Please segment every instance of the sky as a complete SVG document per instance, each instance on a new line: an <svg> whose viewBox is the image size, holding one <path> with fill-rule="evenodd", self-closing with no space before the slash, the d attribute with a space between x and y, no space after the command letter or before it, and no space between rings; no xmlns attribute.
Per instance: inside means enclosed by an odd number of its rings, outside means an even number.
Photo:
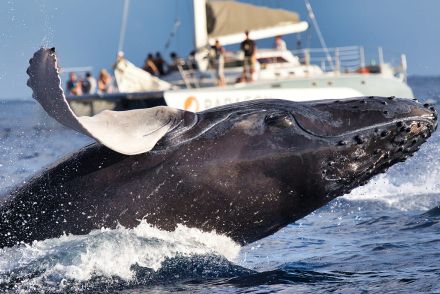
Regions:
<svg viewBox="0 0 440 294"><path fill-rule="evenodd" d="M1 0L0 5L0 99L29 98L32 94L26 86L27 77L25 73L29 59L40 46L56 47L61 67L92 66L95 74L102 68L110 69L117 52L123 4L123 0ZM359 45L363 45L371 57L379 45L383 47L386 60L397 60L402 52L407 55L410 75L440 75L440 19L438 15L440 8L440 0L310 0L328 47ZM148 53L160 51L167 57L171 51L176 51L183 57L193 49L192 0L131 0L124 50L128 59L140 66ZM303 20L308 20L304 2L300 0L240 0L254 4L297 11ZM164 48L176 20L180 21L181 25L168 50ZM301 38L306 39L306 34L311 35L311 47L320 47L315 32L312 27L309 33L303 34ZM297 36L285 36L289 48L294 48ZM273 40L257 41L258 48L271 46Z"/></svg>

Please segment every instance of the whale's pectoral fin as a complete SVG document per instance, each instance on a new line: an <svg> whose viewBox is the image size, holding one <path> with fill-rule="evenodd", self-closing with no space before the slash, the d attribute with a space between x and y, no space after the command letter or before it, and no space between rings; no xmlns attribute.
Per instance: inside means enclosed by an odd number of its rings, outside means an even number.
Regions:
<svg viewBox="0 0 440 294"><path fill-rule="evenodd" d="M27 72L30 77L27 84L33 91L33 98L39 102L48 114L62 124L66 126L91 137L111 149L122 154L133 155L143 153L151 150L160 139L174 126L183 118L184 111L164 106L145 109L133 110L120 112L112 111L105 111L92 117L77 117L71 109L64 95L58 70L57 61L54 49L41 48L34 55L30 61L30 65Z"/></svg>
<svg viewBox="0 0 440 294"><path fill-rule="evenodd" d="M34 54L33 58L29 61L30 65L27 71L29 78L27 84L33 91L33 98L39 102L48 114L64 125L87 135L91 136L83 126L79 122L76 116L70 108L66 100L61 86L61 82L58 71L55 53L55 49L50 49L42 48Z"/></svg>
<svg viewBox="0 0 440 294"><path fill-rule="evenodd" d="M79 117L78 120L95 139L104 145L117 152L128 155L133 155L143 153L151 150L162 137L174 126L178 124L178 121L182 119L180 111L166 106L162 106L153 108L125 111L118 112L116 111L104 111L92 117Z"/></svg>

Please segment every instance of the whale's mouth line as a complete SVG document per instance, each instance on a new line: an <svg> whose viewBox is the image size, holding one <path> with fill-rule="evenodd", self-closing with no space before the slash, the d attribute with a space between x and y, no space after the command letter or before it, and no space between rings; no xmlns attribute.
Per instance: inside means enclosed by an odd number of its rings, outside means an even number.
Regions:
<svg viewBox="0 0 440 294"><path fill-rule="evenodd" d="M372 125L362 128L347 132L336 135L321 135L307 129L298 121L296 117L294 117L295 121L300 128L305 132L316 137L321 138L329 139L333 138L337 139L367 131L374 130L374 129L387 127L391 125L395 125L399 122L409 122L407 121L416 122L422 122L427 124L428 126L431 125L433 130L434 130L436 126L435 117L434 115L430 115L429 117L425 116L415 116L404 118L395 119L389 122L378 124Z"/></svg>

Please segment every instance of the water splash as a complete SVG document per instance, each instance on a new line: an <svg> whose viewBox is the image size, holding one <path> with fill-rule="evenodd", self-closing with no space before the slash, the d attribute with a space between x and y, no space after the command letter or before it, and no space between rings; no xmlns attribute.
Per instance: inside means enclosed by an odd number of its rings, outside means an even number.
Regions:
<svg viewBox="0 0 440 294"><path fill-rule="evenodd" d="M430 139L414 157L401 164L394 166L385 174L380 175L374 178L369 184L355 189L349 194L344 196L345 199L353 201L376 201L383 202L392 207L403 211L414 210L427 210L440 203L440 161L437 155L440 151L440 137L436 132L433 138Z"/></svg>
<svg viewBox="0 0 440 294"><path fill-rule="evenodd" d="M52 5L53 4L49 5L44 1L40 1L39 4L39 8L43 23L45 35L43 37L41 41L41 46L46 47L50 47L53 45L54 35L55 35L53 22L54 18L54 14L56 13L57 8ZM55 11L50 11L53 10Z"/></svg>
<svg viewBox="0 0 440 294"><path fill-rule="evenodd" d="M112 230L103 229L93 231L87 235L75 236L71 235L58 238L35 242L31 245L21 245L10 248L0 249L0 289L12 284L16 287L22 286L40 288L56 285L60 287L67 282L85 282L98 278L117 279L124 282L131 282L136 276L136 267L149 270L155 272L161 269L164 262L174 258L190 258L196 256L220 256L231 261L238 256L240 246L227 237L213 232L209 233L179 225L175 231L169 232L160 230L143 221L137 227L129 229L122 227Z"/></svg>

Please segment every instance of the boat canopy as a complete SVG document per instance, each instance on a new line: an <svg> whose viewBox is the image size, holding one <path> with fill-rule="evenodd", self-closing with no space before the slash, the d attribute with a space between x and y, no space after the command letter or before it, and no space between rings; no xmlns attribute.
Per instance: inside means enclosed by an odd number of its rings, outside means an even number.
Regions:
<svg viewBox="0 0 440 294"><path fill-rule="evenodd" d="M208 1L206 8L208 38L209 44L214 44L216 39L220 41L222 45L226 45L240 43L244 38L244 31L249 30L251 39L262 39L281 35L301 32L307 30L308 23L300 20L298 13L280 9L269 8L243 3L232 1L218 1Z"/></svg>

